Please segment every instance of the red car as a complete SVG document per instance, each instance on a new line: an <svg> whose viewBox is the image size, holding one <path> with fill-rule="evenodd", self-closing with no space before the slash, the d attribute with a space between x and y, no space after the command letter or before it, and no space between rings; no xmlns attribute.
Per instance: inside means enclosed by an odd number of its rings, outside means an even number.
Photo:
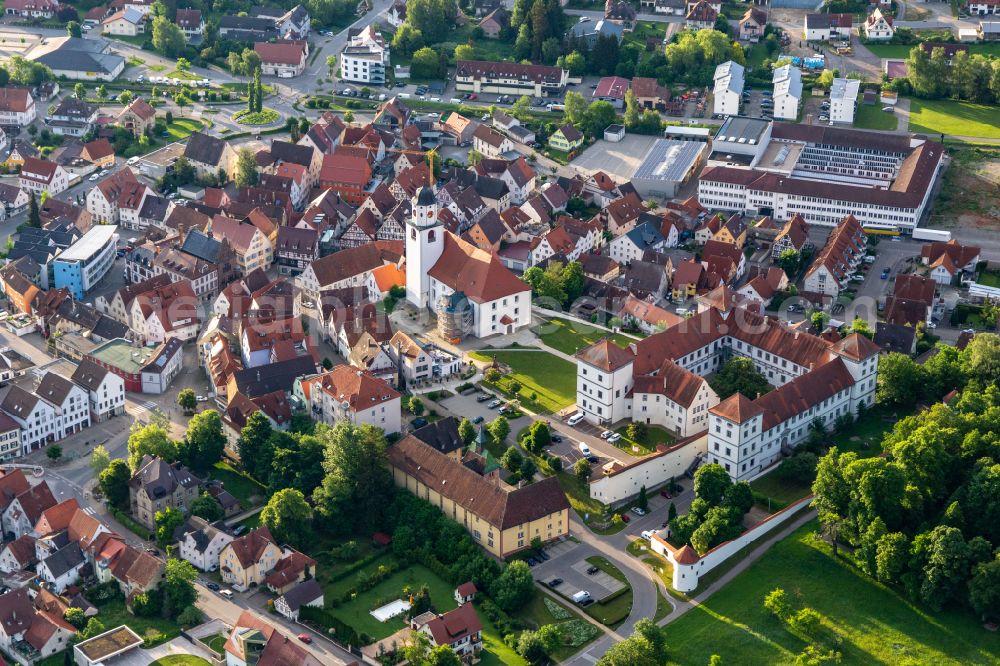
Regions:
<svg viewBox="0 0 1000 666"><path fill-rule="evenodd" d="M300 641L307 644L311 644L313 642L311 636L307 635L309 634L302 633L297 636L297 637Z"/></svg>
<svg viewBox="0 0 1000 666"><path fill-rule="evenodd" d="M664 490L660 492L661 496L667 499L672 499L672 495L668 491Z"/></svg>
<svg viewBox="0 0 1000 666"><path fill-rule="evenodd" d="M478 97L479 96L475 93L471 93L468 99L471 100L476 100Z"/></svg>
<svg viewBox="0 0 1000 666"><path fill-rule="evenodd" d="M630 522L630 517L626 514L622 514L621 517L623 522L627 524L628 523Z"/></svg>

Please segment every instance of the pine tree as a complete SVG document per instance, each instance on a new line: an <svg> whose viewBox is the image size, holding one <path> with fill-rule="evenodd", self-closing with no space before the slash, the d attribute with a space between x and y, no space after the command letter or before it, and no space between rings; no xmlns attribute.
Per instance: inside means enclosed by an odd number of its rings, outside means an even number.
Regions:
<svg viewBox="0 0 1000 666"><path fill-rule="evenodd" d="M254 72L254 82L255 90L254 101L255 107L253 111L258 113L262 111L262 92L261 69L258 65Z"/></svg>
<svg viewBox="0 0 1000 666"><path fill-rule="evenodd" d="M34 193L31 193L29 203L29 208L27 220L28 226L38 228L42 227L41 226L39 207Z"/></svg>
<svg viewBox="0 0 1000 666"><path fill-rule="evenodd" d="M247 105L248 112L253 113L256 105L255 100L256 88L253 78L248 86L247 94L248 98Z"/></svg>

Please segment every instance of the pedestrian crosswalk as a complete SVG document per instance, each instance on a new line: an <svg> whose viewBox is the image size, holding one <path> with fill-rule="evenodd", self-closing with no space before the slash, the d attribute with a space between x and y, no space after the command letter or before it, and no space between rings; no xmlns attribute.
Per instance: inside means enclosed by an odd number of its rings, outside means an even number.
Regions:
<svg viewBox="0 0 1000 666"><path fill-rule="evenodd" d="M83 508L84 512L93 517L95 517L98 515L96 511L96 510L91 507L88 506Z"/></svg>

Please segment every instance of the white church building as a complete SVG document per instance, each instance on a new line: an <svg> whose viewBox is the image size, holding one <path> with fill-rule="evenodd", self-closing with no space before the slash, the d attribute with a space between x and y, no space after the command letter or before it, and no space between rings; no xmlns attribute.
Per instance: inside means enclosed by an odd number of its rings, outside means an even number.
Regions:
<svg viewBox="0 0 1000 666"><path fill-rule="evenodd" d="M496 256L465 241L446 229L439 219L439 205L433 188L425 185L414 198L412 216L407 223L405 246L406 268L406 296L408 301L418 308L427 308L437 314L439 331L447 340L470 336L480 338L498 334L507 334L531 324L531 287L513 274Z"/></svg>

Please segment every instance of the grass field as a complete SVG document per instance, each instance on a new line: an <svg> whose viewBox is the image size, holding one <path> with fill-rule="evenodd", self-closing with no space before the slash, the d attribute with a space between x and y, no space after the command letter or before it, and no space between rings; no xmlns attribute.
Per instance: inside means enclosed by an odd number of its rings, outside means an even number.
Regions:
<svg viewBox="0 0 1000 666"><path fill-rule="evenodd" d="M170 655L152 662L151 666L211 666L210 662L200 657L192 655Z"/></svg>
<svg viewBox="0 0 1000 666"><path fill-rule="evenodd" d="M913 47L909 45L889 44L869 44L864 47L880 58L885 59L907 59L910 51ZM969 44L969 49L970 55L980 54L990 56L1000 56L1000 44L992 43L984 43L982 44Z"/></svg>
<svg viewBox="0 0 1000 666"><path fill-rule="evenodd" d="M213 636L208 639L203 641L213 651L220 655L224 655L224 647L227 641L227 636L221 633Z"/></svg>
<svg viewBox="0 0 1000 666"><path fill-rule="evenodd" d="M541 592L537 592L529 603L517 613L519 618L531 624L536 628L546 624L561 624L566 634L575 634L577 640L566 640L567 644L550 655L553 661L557 663L563 661L576 653L582 647L600 635L600 630L594 625L586 622L568 609L566 604L551 595ZM576 631L566 631L574 628ZM509 664L515 662L503 662ZM481 619L484 614L480 613Z"/></svg>
<svg viewBox="0 0 1000 666"><path fill-rule="evenodd" d="M167 78L183 80L201 80L202 77L199 76L187 71L175 69L165 75Z"/></svg>
<svg viewBox="0 0 1000 666"><path fill-rule="evenodd" d="M665 628L665 640L670 647L671 663L703 666L714 653L722 656L722 663L792 665L808 643L789 631L762 606L765 595L777 586L787 590L796 608L809 606L821 614L824 632L834 637L844 665L881 664L996 664L1000 659L1000 641L969 614L947 612L932 615L915 606L894 591L879 585L858 571L848 560L832 557L829 547L813 535L818 523L811 522L781 542L720 591Z"/></svg>
<svg viewBox="0 0 1000 666"><path fill-rule="evenodd" d="M132 614L127 610L123 599L117 598L96 605L99 611L98 617L105 627L113 628L125 624L141 637L153 639L150 647L164 643L180 635L180 628L173 619L165 619L158 617L139 617Z"/></svg>
<svg viewBox="0 0 1000 666"><path fill-rule="evenodd" d="M547 321L532 329L545 345L562 352L571 355L584 348L606 337L610 337L615 344L623 347L637 340L622 334L613 334L603 329L564 319L555 318Z"/></svg>
<svg viewBox="0 0 1000 666"><path fill-rule="evenodd" d="M540 351L524 351L485 350L470 354L477 361L490 362L495 355L497 362L510 367L511 371L504 379L514 380L522 385L522 396L535 392L538 396L529 402L522 397L522 404L532 409L536 407L541 411L547 413L557 412L575 402L576 392L576 369L575 365L555 355Z"/></svg>
<svg viewBox="0 0 1000 666"><path fill-rule="evenodd" d="M358 633L365 633L376 639L384 638L406 626L402 615L382 623L369 613L375 607L378 600L387 600L391 598L401 598L404 585L418 591L424 584L428 586L433 605L439 613L454 609L456 605L453 595L453 587L441 579L429 569L421 565L417 564L396 573L369 590L358 594L351 601L329 610L334 616L353 627ZM340 581L329 586L324 585L324 591L340 589L353 586L356 577L351 577L344 581Z"/></svg>
<svg viewBox="0 0 1000 666"><path fill-rule="evenodd" d="M751 482L751 489L771 499L786 505L810 494L811 490L810 484L798 484L779 477L776 469L775 470Z"/></svg>
<svg viewBox="0 0 1000 666"><path fill-rule="evenodd" d="M859 104L856 112L854 124L854 128L888 131L893 131L897 129L898 119L896 113L890 113L882 111L882 106L877 103L873 105Z"/></svg>
<svg viewBox="0 0 1000 666"><path fill-rule="evenodd" d="M167 131L171 139L176 140L184 139L194 132L202 129L204 125L200 120L187 118L175 118L175 120L167 126Z"/></svg>
<svg viewBox="0 0 1000 666"><path fill-rule="evenodd" d="M244 510L262 502L266 495L266 489L248 476L238 471L226 462L218 462L210 473L210 478L221 481L225 489L239 500Z"/></svg>
<svg viewBox="0 0 1000 666"><path fill-rule="evenodd" d="M1000 111L997 106L976 104L954 100L924 100L911 99L909 131L914 132L983 138L1000 138Z"/></svg>
<svg viewBox="0 0 1000 666"><path fill-rule="evenodd" d="M977 284L993 287L1000 287L1000 272L982 271L976 280Z"/></svg>
<svg viewBox="0 0 1000 666"><path fill-rule="evenodd" d="M633 455L647 455L653 452L657 444L671 445L676 439L672 434L661 428L656 426L646 426L646 435L639 440L633 440L628 437L627 432L627 427L616 428L616 432L623 437L613 444L618 447ZM638 446L640 450L637 452L632 450L633 445Z"/></svg>

